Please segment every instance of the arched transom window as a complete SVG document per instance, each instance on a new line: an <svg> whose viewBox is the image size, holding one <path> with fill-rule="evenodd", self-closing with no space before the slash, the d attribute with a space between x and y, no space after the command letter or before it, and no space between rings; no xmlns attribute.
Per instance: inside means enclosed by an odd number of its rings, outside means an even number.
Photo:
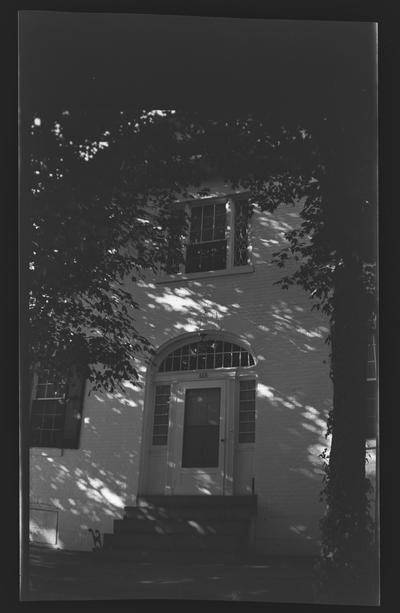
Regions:
<svg viewBox="0 0 400 613"><path fill-rule="evenodd" d="M248 367L254 365L254 358L248 350L235 343L218 340L207 340L189 343L179 348L170 353L161 363L158 372L185 371L191 370L214 369L240 367Z"/></svg>

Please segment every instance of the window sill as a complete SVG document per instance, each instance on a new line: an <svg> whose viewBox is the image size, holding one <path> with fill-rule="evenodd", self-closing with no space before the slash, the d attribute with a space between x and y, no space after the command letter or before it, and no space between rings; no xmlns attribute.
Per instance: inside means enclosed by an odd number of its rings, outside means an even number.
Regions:
<svg viewBox="0 0 400 613"><path fill-rule="evenodd" d="M42 447L31 447L31 451L32 455L36 456L39 455L46 457L60 457L64 455L64 449L60 448Z"/></svg>
<svg viewBox="0 0 400 613"><path fill-rule="evenodd" d="M184 281L189 281L206 278L212 278L217 277L251 273L255 270L253 265L247 265L243 266L239 266L229 269L210 271L191 273L178 273L170 275L158 276L155 281L156 284L163 284L174 283Z"/></svg>

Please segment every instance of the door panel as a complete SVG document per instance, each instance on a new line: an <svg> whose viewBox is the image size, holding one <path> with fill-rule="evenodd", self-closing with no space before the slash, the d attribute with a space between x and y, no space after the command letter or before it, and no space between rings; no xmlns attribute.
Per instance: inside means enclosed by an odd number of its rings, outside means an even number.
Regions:
<svg viewBox="0 0 400 613"><path fill-rule="evenodd" d="M179 434L175 451L173 492L178 494L222 494L224 485L225 457L224 449L225 413L225 384L221 382L208 382L203 384L198 381L182 384L177 414L177 430Z"/></svg>
<svg viewBox="0 0 400 613"><path fill-rule="evenodd" d="M219 459L220 400L221 391L218 386L217 388L198 388L186 390L183 438L182 467L218 467Z"/></svg>

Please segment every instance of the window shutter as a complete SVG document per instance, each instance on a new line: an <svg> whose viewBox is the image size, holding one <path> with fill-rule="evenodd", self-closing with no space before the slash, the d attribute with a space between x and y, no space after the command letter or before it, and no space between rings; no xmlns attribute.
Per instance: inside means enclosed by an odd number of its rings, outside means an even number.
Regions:
<svg viewBox="0 0 400 613"><path fill-rule="evenodd" d="M75 449L79 447L79 440L82 417L82 413L85 385L86 380L82 374L78 371L76 367L72 367L70 371L68 381L66 398L65 403L65 416L63 436L63 448Z"/></svg>

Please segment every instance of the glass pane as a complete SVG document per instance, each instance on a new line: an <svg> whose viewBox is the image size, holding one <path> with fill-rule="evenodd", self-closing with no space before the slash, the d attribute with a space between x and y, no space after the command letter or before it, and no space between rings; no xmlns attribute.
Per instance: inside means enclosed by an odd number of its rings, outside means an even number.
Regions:
<svg viewBox="0 0 400 613"><path fill-rule="evenodd" d="M209 354L213 354L215 351L215 347L216 343L212 341L208 341L206 344L206 353Z"/></svg>
<svg viewBox="0 0 400 613"><path fill-rule="evenodd" d="M36 390L36 398L45 398L46 396L46 385L44 384L38 384Z"/></svg>
<svg viewBox="0 0 400 613"><path fill-rule="evenodd" d="M218 425L220 416L220 388L202 388L198 389L186 390L185 415L185 426Z"/></svg>
<svg viewBox="0 0 400 613"><path fill-rule="evenodd" d="M251 379L247 379L249 380L241 380L240 383L240 390L242 391L252 389L252 390L255 389L255 380Z"/></svg>
<svg viewBox="0 0 400 613"><path fill-rule="evenodd" d="M240 354L236 352L232 354L232 366L236 367L239 366L240 360Z"/></svg>
<svg viewBox="0 0 400 613"><path fill-rule="evenodd" d="M215 212L214 240L221 239L225 238L226 218L226 213L225 204L216 205Z"/></svg>
<svg viewBox="0 0 400 613"><path fill-rule="evenodd" d="M241 423L240 426L240 431L241 433L250 432L254 432L254 422L251 422L247 423Z"/></svg>
<svg viewBox="0 0 400 613"><path fill-rule="evenodd" d="M214 426L199 426L195 427L187 427L184 433L184 437L182 457L182 467L217 467L219 462L219 428Z"/></svg>
<svg viewBox="0 0 400 613"><path fill-rule="evenodd" d="M240 393L240 402L248 400L246 401L250 401L249 400L255 401L255 390L247 389L249 390L241 390Z"/></svg>
<svg viewBox="0 0 400 613"><path fill-rule="evenodd" d="M253 443L255 440L255 433L240 433L239 436L239 443Z"/></svg>
<svg viewBox="0 0 400 613"><path fill-rule="evenodd" d="M190 237L190 242L199 242L201 238L201 207L193 207L191 211Z"/></svg>
<svg viewBox="0 0 400 613"><path fill-rule="evenodd" d="M240 364L243 368L244 367L248 366L248 352L246 351L242 351L241 354L240 360Z"/></svg>
<svg viewBox="0 0 400 613"><path fill-rule="evenodd" d="M223 359L223 366L227 368L231 367L231 363L232 357L231 353L225 353Z"/></svg>
<svg viewBox="0 0 400 613"><path fill-rule="evenodd" d="M216 345L215 349L216 353L222 353L223 351L223 341L216 341L215 345Z"/></svg>
<svg viewBox="0 0 400 613"><path fill-rule="evenodd" d="M182 467L214 467L218 466L219 451L219 431L220 409L220 388L199 388L199 389L186 390L184 429L182 463Z"/></svg>
<svg viewBox="0 0 400 613"><path fill-rule="evenodd" d="M165 424L168 425L169 419L169 418L168 414L156 414L154 417L154 426L165 425Z"/></svg>
<svg viewBox="0 0 400 613"><path fill-rule="evenodd" d="M155 407L155 415L165 415L169 413L169 405L167 404L162 404L158 405L158 403Z"/></svg>
<svg viewBox="0 0 400 613"><path fill-rule="evenodd" d="M156 395L164 395L169 396L170 394L170 386L168 385L158 385L156 388Z"/></svg>
<svg viewBox="0 0 400 613"><path fill-rule="evenodd" d="M206 368L209 369L213 369L214 367L214 355L207 355L206 364Z"/></svg>
<svg viewBox="0 0 400 613"><path fill-rule="evenodd" d="M223 361L223 357L221 353L220 354L216 354L215 361L215 368L221 368L222 366Z"/></svg>
<svg viewBox="0 0 400 613"><path fill-rule="evenodd" d="M206 358L205 354L200 354L198 357L198 368L201 369L205 369L206 365Z"/></svg>
<svg viewBox="0 0 400 613"><path fill-rule="evenodd" d="M153 430L153 436L161 436L159 435L166 436L167 434L167 427L164 426L166 425L154 425Z"/></svg>

